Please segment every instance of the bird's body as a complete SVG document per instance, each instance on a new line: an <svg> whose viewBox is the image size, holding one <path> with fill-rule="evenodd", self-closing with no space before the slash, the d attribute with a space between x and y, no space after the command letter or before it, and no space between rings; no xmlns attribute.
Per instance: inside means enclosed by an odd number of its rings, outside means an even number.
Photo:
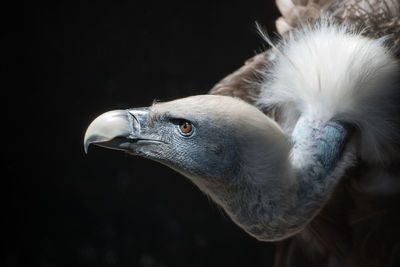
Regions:
<svg viewBox="0 0 400 267"><path fill-rule="evenodd" d="M294 1L277 1L283 15L277 22L277 27L284 38L272 48L257 56L243 67L218 83L211 91L216 96L204 95L190 97L164 103L156 103L147 108L116 111L102 115L90 125L85 137L85 146L94 143L107 147L122 150L163 163L187 177L224 209L234 222L254 237L264 241L279 241L275 266L395 266L400 263L400 218L397 206L400 202L399 134L400 130L399 73L399 10L394 11L390 8L399 8L398 1ZM380 16L367 18L349 10L365 10L368 3L371 11L380 10Z"/></svg>

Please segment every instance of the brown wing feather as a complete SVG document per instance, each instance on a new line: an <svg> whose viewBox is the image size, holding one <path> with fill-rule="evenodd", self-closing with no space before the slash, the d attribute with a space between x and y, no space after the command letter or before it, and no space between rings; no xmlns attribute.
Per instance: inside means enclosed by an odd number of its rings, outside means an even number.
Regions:
<svg viewBox="0 0 400 267"><path fill-rule="evenodd" d="M400 36L400 0L349 0L345 1L341 0L276 0L277 6L283 15L275 22L279 33L283 35L292 28L297 26L301 21L308 20L315 20L323 14L331 15L339 21L350 23L358 28L363 29L364 35L373 38L378 38L384 36L388 36L388 44L398 49ZM397 55L399 55L399 51L397 49Z"/></svg>
<svg viewBox="0 0 400 267"><path fill-rule="evenodd" d="M400 0L350 0L346 1L340 0L276 0L276 4L283 15L276 20L277 31L284 36L286 32L295 27L302 21L307 20L314 20L318 18L323 14L331 14L339 21L348 22L364 30L364 34L372 38L378 38L384 36L388 36L387 42L394 50L397 56L400 57ZM214 94L226 95L240 98L253 104L258 92L257 84L259 71L263 68L267 67L269 63L268 55L272 52L268 50L246 61L245 65L226 77L215 85L209 93Z"/></svg>
<svg viewBox="0 0 400 267"><path fill-rule="evenodd" d="M255 56L247 60L243 66L231 74L224 78L219 82L210 90L209 94L220 95L225 95L240 98L249 103L254 104L258 92L258 88L255 84L256 81L259 80L259 70L266 67L268 63L268 55L269 51L266 51Z"/></svg>
<svg viewBox="0 0 400 267"><path fill-rule="evenodd" d="M276 0L276 4L278 8L282 15L276 21L276 26L279 33L283 35L291 29L297 26L301 21L308 20L314 20L318 18L323 13L326 6L333 2L330 0Z"/></svg>
<svg viewBox="0 0 400 267"><path fill-rule="evenodd" d="M400 37L400 0L351 0L349 1L333 1L327 8L327 12L334 14L334 16L344 21L349 21L353 24L365 30L365 35L366 35L372 38L378 38L384 36L391 35L389 39L397 44Z"/></svg>
<svg viewBox="0 0 400 267"><path fill-rule="evenodd" d="M216 95L224 95L239 98L255 106L255 103L259 94L260 86L262 79L260 71L268 68L268 64L270 64L270 59L273 51L270 49L247 60L243 66L218 82L209 92L209 94ZM278 121L279 119L279 109L276 107L271 107L261 110L268 116Z"/></svg>

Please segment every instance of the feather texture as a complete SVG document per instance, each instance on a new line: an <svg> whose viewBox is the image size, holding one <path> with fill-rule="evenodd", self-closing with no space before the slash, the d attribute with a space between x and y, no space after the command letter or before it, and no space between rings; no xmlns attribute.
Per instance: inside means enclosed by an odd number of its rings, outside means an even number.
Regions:
<svg viewBox="0 0 400 267"><path fill-rule="evenodd" d="M299 114L306 114L310 117L321 121L337 120L344 121L357 126L361 132L360 151L362 159L370 161L376 161L393 154L388 152L399 138L397 131L399 123L393 115L398 112L397 100L398 96L398 85L396 81L399 67L396 59L389 49L385 46L385 38L373 39L363 37L361 33L346 25L338 25L330 19L322 19L310 25L306 24L300 29L291 31L279 46L276 57L271 67L265 69L265 77L261 84L261 89L257 104L262 107L279 106L284 109L288 117L292 118ZM292 122L287 123L283 121L283 125L289 130Z"/></svg>
<svg viewBox="0 0 400 267"><path fill-rule="evenodd" d="M254 57L246 66L219 82L209 93L228 95L241 98L252 104L260 103L259 108L290 132L290 125L294 125L300 112L307 110L307 104L316 104L311 109L327 118L332 116L358 125L360 130L353 135L354 144L361 156L353 167L347 171L326 205L301 233L277 244L274 267L305 266L361 266L365 267L400 266L400 217L398 211L400 200L400 181L399 154L397 149L399 128L398 119L400 118L398 93L400 89L398 81L394 76L399 76L398 69L400 54L400 2L396 0L276 0L282 15L276 22L277 29L283 39L277 46L282 52L272 49ZM339 70L348 78L361 77L363 73L380 74L382 83L364 88L354 88L353 97L348 97L341 86L338 93L345 93L340 96L333 91L317 94L310 98L309 91L324 85L321 76L309 74L317 68L325 68L327 81L335 80L340 84L348 83L334 76L336 69L329 71L327 68L334 62L311 67L312 63L323 63L322 59L330 58L340 66ZM316 48L316 39L326 34L332 34L353 44L352 50L347 50L342 43L321 44L329 49L320 59L308 47ZM280 91L274 92L265 85L275 83L278 75L289 88L287 93ZM309 83L317 86L304 92L297 92L297 85L292 79L304 83L303 75L310 79ZM278 69L280 65L277 60L287 65L290 77L279 73L271 74L273 68ZM303 51L296 53L290 45L295 45L303 42ZM321 16L335 21L335 25L321 23ZM303 64L310 65L298 71L290 61L295 61L298 66ZM345 58L336 48L343 48L351 55ZM392 66L388 72L381 70L386 69L385 59ZM320 102L329 101L327 111ZM264 79L260 79L260 73L264 73ZM275 100L269 99L275 92ZM341 109L347 107L347 114ZM360 111L351 113L357 107ZM364 55L369 56L369 60L365 60ZM383 79L386 74L390 79ZM299 99L297 93L304 97ZM265 97L257 99L260 94ZM355 55L364 57L357 59ZM323 95L328 98L319 99Z"/></svg>
<svg viewBox="0 0 400 267"><path fill-rule="evenodd" d="M400 36L400 2L397 0L349 0L345 1L341 0L276 0L277 5L282 14L281 18L277 18L276 25L279 33L283 35L293 28L296 28L301 22L308 21L314 21L322 15L328 15L333 17L338 21L352 24L353 26L364 30L364 35L373 38L379 38L383 36L388 36L389 43L393 47L398 47ZM396 50L397 56L400 51Z"/></svg>

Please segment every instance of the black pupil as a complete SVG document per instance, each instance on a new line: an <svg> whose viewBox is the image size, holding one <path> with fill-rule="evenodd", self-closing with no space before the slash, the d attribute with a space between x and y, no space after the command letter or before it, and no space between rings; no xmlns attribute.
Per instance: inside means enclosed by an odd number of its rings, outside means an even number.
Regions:
<svg viewBox="0 0 400 267"><path fill-rule="evenodd" d="M191 130L191 126L189 122L185 121L186 122L182 122L180 125L181 131L186 134L190 132Z"/></svg>

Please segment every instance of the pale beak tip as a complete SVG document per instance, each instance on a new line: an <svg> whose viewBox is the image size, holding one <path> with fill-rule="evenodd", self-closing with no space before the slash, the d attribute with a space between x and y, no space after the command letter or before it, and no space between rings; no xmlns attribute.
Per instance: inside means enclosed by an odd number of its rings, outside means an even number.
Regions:
<svg viewBox="0 0 400 267"><path fill-rule="evenodd" d="M125 110L114 110L102 114L92 121L86 131L84 138L84 150L87 155L90 144L97 144L109 141L116 137L121 136L127 136L132 132L129 117L129 112Z"/></svg>
<svg viewBox="0 0 400 267"><path fill-rule="evenodd" d="M85 154L88 154L88 150L89 146L93 143L95 138L92 137L94 136L88 136L87 132L85 135L84 142L84 150Z"/></svg>
<svg viewBox="0 0 400 267"><path fill-rule="evenodd" d="M90 144L89 142L84 142L84 151L87 156L88 153L88 148Z"/></svg>

